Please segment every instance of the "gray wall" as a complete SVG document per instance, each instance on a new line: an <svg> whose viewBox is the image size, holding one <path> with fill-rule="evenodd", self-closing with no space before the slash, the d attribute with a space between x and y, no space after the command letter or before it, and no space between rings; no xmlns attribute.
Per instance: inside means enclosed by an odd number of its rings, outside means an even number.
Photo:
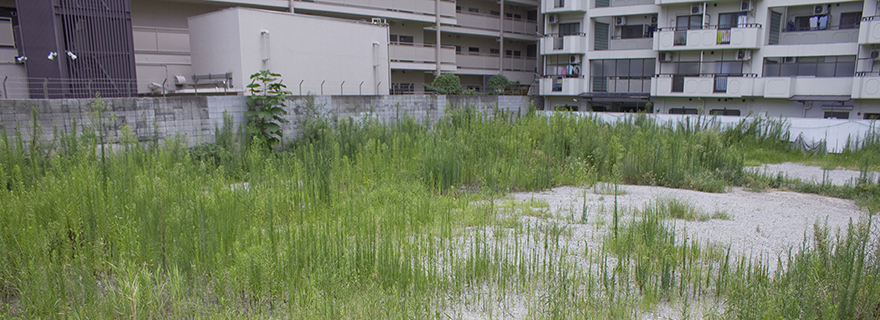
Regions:
<svg viewBox="0 0 880 320"><path fill-rule="evenodd" d="M107 98L103 100L117 120L109 125L115 136L120 136L119 126L126 124L132 128L139 139L149 141L156 132L161 139L178 135L186 136L190 145L214 141L214 126L222 124L224 111L233 117L235 124L245 124L244 113L247 108L245 96L181 96L176 97L122 98ZM496 106L515 115L524 114L528 109L530 98L522 96L458 96L404 95L386 96L315 96L315 105L322 106L323 114L358 119L373 117L384 123L389 123L405 115L410 115L421 121L427 117L434 123L444 114L447 102L456 107L471 106L482 112L493 113ZM95 99L67 99L49 100L41 99L19 100L0 100L0 124L10 136L18 123L25 141L30 140L28 132L31 127L31 109L37 109L38 124L42 127L42 138L52 139L55 128L60 132L70 132L75 118L79 126L91 124L87 112ZM304 114L305 96L294 96L288 101L287 118L290 122L284 126L286 137L293 137L298 133L297 118Z"/></svg>

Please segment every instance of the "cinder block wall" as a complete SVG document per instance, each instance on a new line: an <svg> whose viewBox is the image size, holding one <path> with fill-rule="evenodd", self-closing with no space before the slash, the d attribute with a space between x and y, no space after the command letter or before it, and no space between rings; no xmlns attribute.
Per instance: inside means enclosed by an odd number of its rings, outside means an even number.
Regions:
<svg viewBox="0 0 880 320"><path fill-rule="evenodd" d="M156 135L161 139L180 135L186 137L190 145L214 141L214 128L222 124L224 112L233 117L233 122L236 126L245 124L246 96L187 96L176 97L111 98L103 99L108 111L102 116L111 135L119 137L123 123L132 128L139 140L150 141ZM322 114L345 118L361 119L372 116L383 123L390 123L401 117L408 115L421 121L427 119L433 123L441 118L447 107L458 108L469 106L492 115L496 107L515 116L523 115L528 109L530 98L522 96L461 96L402 95L398 96L314 96L314 102ZM23 140L29 141L33 126L31 110L36 110L37 123L41 128L41 139L51 139L55 131L62 133L70 133L76 120L77 132L82 132L82 126L89 126L93 123L88 113L96 99L68 99L50 100L40 99L18 100L0 100L0 124L8 136L13 135L17 127L21 129ZM306 112L306 96L294 96L289 99L286 119L291 121L283 127L288 138L298 135L297 122Z"/></svg>

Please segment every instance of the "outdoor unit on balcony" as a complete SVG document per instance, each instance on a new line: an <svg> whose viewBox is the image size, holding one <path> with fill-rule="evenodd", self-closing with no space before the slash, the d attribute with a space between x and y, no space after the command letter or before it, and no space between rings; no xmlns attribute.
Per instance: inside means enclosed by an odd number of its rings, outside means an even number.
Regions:
<svg viewBox="0 0 880 320"><path fill-rule="evenodd" d="M880 50L873 50L872 52L871 50L870 57L875 60L876 60L880 59Z"/></svg>
<svg viewBox="0 0 880 320"><path fill-rule="evenodd" d="M696 4L692 4L691 10L691 14L695 14L693 15L699 14L703 14L703 5L702 3L698 3Z"/></svg>
<svg viewBox="0 0 880 320"><path fill-rule="evenodd" d="M558 16L554 14L547 15L548 21L550 24L554 24L558 23Z"/></svg>
<svg viewBox="0 0 880 320"><path fill-rule="evenodd" d="M580 56L576 55L572 55L571 57L570 55L570 64L578 64L582 61L581 60Z"/></svg>
<svg viewBox="0 0 880 320"><path fill-rule="evenodd" d="M673 59L672 52L660 52L659 55L659 60L662 62L669 62L673 61Z"/></svg>
<svg viewBox="0 0 880 320"><path fill-rule="evenodd" d="M827 6L823 4L824 5L815 5L813 14L816 15L823 15L828 14L828 7L830 6Z"/></svg>
<svg viewBox="0 0 880 320"><path fill-rule="evenodd" d="M736 60L743 61L749 61L751 58L751 51L749 50L739 50L737 51Z"/></svg>
<svg viewBox="0 0 880 320"><path fill-rule="evenodd" d="M784 57L783 59L783 63L795 63L797 62L797 58L795 57Z"/></svg>
<svg viewBox="0 0 880 320"><path fill-rule="evenodd" d="M626 25L626 17L618 16L620 17L615 17L614 21L614 25L617 26L622 26Z"/></svg>
<svg viewBox="0 0 880 320"><path fill-rule="evenodd" d="M753 2L750 0L745 0L741 2L741 10L744 11L751 11L754 9L753 6Z"/></svg>

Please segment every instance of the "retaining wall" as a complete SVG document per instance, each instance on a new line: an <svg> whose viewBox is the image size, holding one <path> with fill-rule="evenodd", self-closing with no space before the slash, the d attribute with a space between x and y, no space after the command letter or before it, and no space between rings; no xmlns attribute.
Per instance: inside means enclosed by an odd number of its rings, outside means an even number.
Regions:
<svg viewBox="0 0 880 320"><path fill-rule="evenodd" d="M235 125L243 125L245 121L244 113L247 109L246 96L179 96L175 97L111 98L103 99L109 111L104 115L112 134L119 135L122 124L130 126L141 141L150 141L156 133L160 139L179 135L186 136L190 145L214 141L214 128L222 124L224 112L232 116ZM481 112L492 114L497 107L516 116L525 113L528 109L530 98L522 96L478 96L387 95L383 96L314 96L315 103L324 114L359 119L373 116L383 123L388 123L406 115L422 120L436 121L443 115L448 104L454 107L471 106ZM18 100L0 100L0 125L10 135L14 134L15 126L20 126L25 142L30 140L29 133L32 126L32 109L37 111L37 122L42 128L42 137L51 139L55 130L66 133L71 132L75 118L78 127L91 124L88 112L95 99L60 99L54 100L38 99ZM305 96L293 96L287 101L288 121L283 128L287 138L298 134L297 121L305 112ZM115 120L110 124L111 114Z"/></svg>

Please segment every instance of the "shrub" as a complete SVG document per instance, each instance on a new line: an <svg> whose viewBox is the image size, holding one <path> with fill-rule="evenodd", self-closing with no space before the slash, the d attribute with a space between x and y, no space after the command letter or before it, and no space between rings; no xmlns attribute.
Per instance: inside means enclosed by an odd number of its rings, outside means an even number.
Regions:
<svg viewBox="0 0 880 320"><path fill-rule="evenodd" d="M437 76L431 84L426 84L425 88L432 90L440 94L445 95L454 95L461 94L462 90L460 78L454 74L447 73Z"/></svg>

